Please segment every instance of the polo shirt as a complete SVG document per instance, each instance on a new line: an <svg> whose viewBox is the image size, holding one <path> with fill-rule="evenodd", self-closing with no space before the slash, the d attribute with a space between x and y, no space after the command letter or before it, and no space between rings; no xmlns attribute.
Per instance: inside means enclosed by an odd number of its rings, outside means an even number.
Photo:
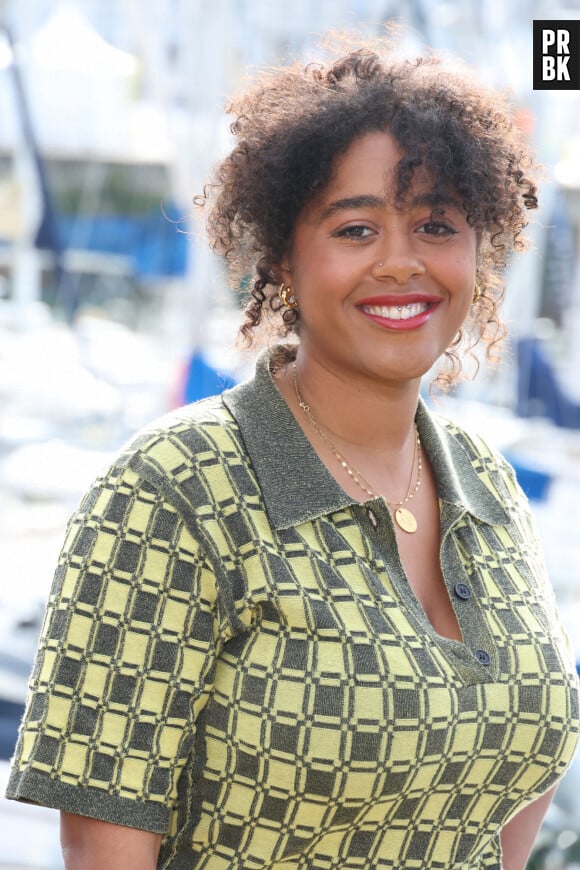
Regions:
<svg viewBox="0 0 580 870"><path fill-rule="evenodd" d="M528 507L509 465L480 439L433 415L421 401L415 419L437 482L440 507L441 567L462 633L462 643L437 634L410 587L398 555L391 513L382 497L359 503L344 491L317 456L276 387L263 354L253 379L225 393L182 409L145 430L98 480L71 519L52 590L6 796L165 834L157 867L172 870L388 868L501 868L499 829L511 816L558 781L572 760L580 729L577 676L548 583Z"/></svg>

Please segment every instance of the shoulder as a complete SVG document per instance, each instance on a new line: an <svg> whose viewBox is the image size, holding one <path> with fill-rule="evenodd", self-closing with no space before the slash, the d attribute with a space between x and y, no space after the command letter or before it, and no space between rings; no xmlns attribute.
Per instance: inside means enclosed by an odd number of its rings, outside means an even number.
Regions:
<svg viewBox="0 0 580 870"><path fill-rule="evenodd" d="M499 498L507 510L527 507L527 499L518 482L513 466L497 447L473 428L459 424L443 414L431 414L436 424L444 434L466 458L470 467L484 485L494 496Z"/></svg>
<svg viewBox="0 0 580 870"><path fill-rule="evenodd" d="M130 439L122 450L119 459L121 463L134 462L137 456L152 463L159 468L166 467L177 467L199 455L220 454L243 453L243 445L236 420L225 405L221 396L213 396L175 410L151 422Z"/></svg>
<svg viewBox="0 0 580 870"><path fill-rule="evenodd" d="M232 479L243 484L244 489L251 487L247 470L248 459L237 421L225 405L221 396L214 396L175 410L149 423L132 437L116 454L98 476L82 502L92 504L102 491L117 491L121 490L134 500L147 502L159 499L188 515L196 505L215 503L231 495ZM229 474L227 468L243 469Z"/></svg>
<svg viewBox="0 0 580 870"><path fill-rule="evenodd" d="M479 432L468 426L458 424L458 422L445 415L438 413L433 413L433 418L450 439L451 438L464 449L472 460L486 459L502 468L509 467L509 464L498 449L493 446L488 439L484 438Z"/></svg>

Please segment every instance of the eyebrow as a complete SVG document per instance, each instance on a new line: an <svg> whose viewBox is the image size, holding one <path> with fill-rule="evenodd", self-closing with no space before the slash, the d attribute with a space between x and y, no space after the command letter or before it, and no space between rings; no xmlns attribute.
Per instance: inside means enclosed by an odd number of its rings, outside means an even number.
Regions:
<svg viewBox="0 0 580 870"><path fill-rule="evenodd" d="M381 197L371 194L361 194L355 196L342 198L329 203L322 211L321 218L326 219L341 211L363 208L386 208L389 202L385 197ZM430 192L423 192L413 197L407 207L411 209L428 206L433 208L448 205L458 208L462 208L461 204L458 199L449 194Z"/></svg>
<svg viewBox="0 0 580 870"><path fill-rule="evenodd" d="M449 205L460 209L464 208L458 198L449 193L424 192L413 197L409 204L409 208L414 208L426 206L434 207Z"/></svg>

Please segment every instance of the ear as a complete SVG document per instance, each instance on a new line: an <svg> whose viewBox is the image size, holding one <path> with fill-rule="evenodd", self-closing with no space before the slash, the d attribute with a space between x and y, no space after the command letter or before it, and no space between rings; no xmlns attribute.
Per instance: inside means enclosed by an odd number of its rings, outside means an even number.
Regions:
<svg viewBox="0 0 580 870"><path fill-rule="evenodd" d="M280 262L274 266L273 272L279 284L284 284L291 287L293 279L293 271L290 263L290 259L287 253Z"/></svg>

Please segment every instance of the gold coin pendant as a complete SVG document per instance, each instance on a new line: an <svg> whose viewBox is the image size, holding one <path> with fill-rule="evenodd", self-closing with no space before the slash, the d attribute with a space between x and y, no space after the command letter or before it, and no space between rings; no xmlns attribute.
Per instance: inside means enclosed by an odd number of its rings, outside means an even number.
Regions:
<svg viewBox="0 0 580 870"><path fill-rule="evenodd" d="M394 516L399 527L404 531L408 533L415 533L418 527L416 518L411 511L403 507L400 507L396 509Z"/></svg>

